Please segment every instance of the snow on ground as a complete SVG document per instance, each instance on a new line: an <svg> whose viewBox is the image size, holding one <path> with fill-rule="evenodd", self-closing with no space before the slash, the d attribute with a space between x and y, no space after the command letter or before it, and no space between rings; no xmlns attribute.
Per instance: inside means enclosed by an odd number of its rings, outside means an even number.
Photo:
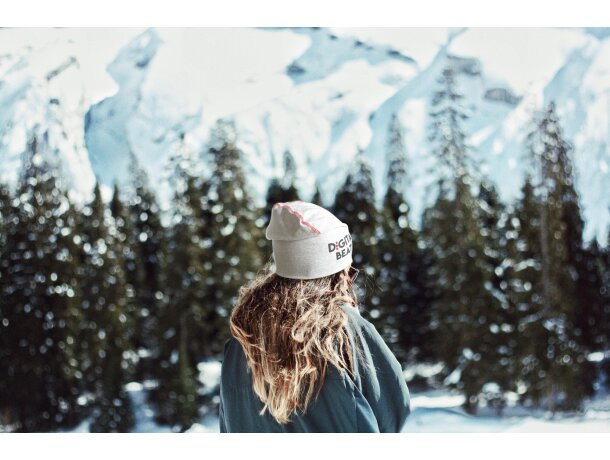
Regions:
<svg viewBox="0 0 610 460"><path fill-rule="evenodd" d="M557 413L553 419L549 412L528 410L518 407L506 408L502 417L495 416L492 411L482 407L475 416L465 413L460 407L464 399L463 396L443 389L415 393L411 393L411 407L412 411L404 427L403 432L610 432L610 395L599 396L588 404L584 414L579 416Z"/></svg>
<svg viewBox="0 0 610 460"><path fill-rule="evenodd" d="M554 417L542 410L531 410L516 406L505 408L502 417L496 416L493 409L480 408L477 415L469 415L460 407L465 398L458 392L442 389L417 392L411 392L411 412L405 424L402 432L580 432L610 432L610 393L603 391L585 405L585 412L581 415L557 413ZM153 419L153 412L146 402L146 390L151 386L149 382L142 383L132 382L127 385L127 389L131 396L134 406L136 422L133 432L172 432L171 427L156 424ZM214 392L218 390L220 376L221 362L207 361L198 364L199 378L204 388L204 392ZM192 433L219 433L218 414L214 411L204 416L186 432ZM71 432L88 432L90 424L86 420Z"/></svg>
<svg viewBox="0 0 610 460"><path fill-rule="evenodd" d="M198 378L206 390L210 391L219 385L220 380L221 366L221 362L217 361L201 361L197 366L199 373Z"/></svg>

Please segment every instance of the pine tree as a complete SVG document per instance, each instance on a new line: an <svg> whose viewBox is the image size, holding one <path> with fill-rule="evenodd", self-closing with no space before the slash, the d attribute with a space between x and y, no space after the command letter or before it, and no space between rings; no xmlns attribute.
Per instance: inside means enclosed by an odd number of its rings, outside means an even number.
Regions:
<svg viewBox="0 0 610 460"><path fill-rule="evenodd" d="M571 147L563 137L552 102L539 119L534 120L534 127L528 135L528 147L537 176L534 184L538 199L539 232L537 241L530 244L540 246L541 282L541 305L535 316L536 322L530 325L528 333L533 349L529 355L535 361L528 383L528 394L536 405L542 403L554 414L557 409L578 409L584 397L591 394L590 364L586 361L586 349L576 325L579 312L577 272L574 265L574 255L578 245L578 218L574 213L574 194L572 186L573 181L569 158Z"/></svg>
<svg viewBox="0 0 610 460"><path fill-rule="evenodd" d="M603 303L601 327L603 331L602 336L602 349L606 353L610 351L610 231L609 231L605 247L600 255L600 263L603 283L602 284L602 295ZM602 371L605 372L607 381L610 381L610 359L605 359L602 365Z"/></svg>
<svg viewBox="0 0 610 460"><path fill-rule="evenodd" d="M6 287L4 276L5 267L8 266L8 250L6 246L7 234L13 218L12 200L13 198L10 189L4 184L0 183L0 298L4 299L4 294ZM9 326L5 311L4 302L0 302L0 394L6 394L6 391L8 362L10 354L9 345L5 331L5 328ZM3 420L2 413L2 408L0 405L0 425L8 425L8 421Z"/></svg>
<svg viewBox="0 0 610 460"><path fill-rule="evenodd" d="M3 260L3 255L6 249L6 236L13 217L12 208L13 204L12 202L13 198L10 189L4 184L0 182L0 260ZM0 278L0 290L2 285L2 278ZM0 320L2 310L0 305ZM0 277L2 273L0 270ZM0 328L2 327L0 323Z"/></svg>
<svg viewBox="0 0 610 460"><path fill-rule="evenodd" d="M80 233L82 240L82 249L80 263L81 270L80 276L83 293L82 305L83 317L79 342L84 389L92 394L89 406L92 411L91 431L112 432L125 432L130 430L134 423L131 401L124 387L128 380L128 364L123 358L123 352L133 351L128 339L127 293L124 268L119 246L116 245L117 231L112 227L110 213L102 199L99 184L95 185L92 202L85 207L80 224Z"/></svg>
<svg viewBox="0 0 610 460"><path fill-rule="evenodd" d="M531 308L532 296L532 291L537 275L535 260L530 248L526 245L522 235L528 231L528 226L535 225L530 216L525 217L524 209L521 205L532 197L526 189L531 191L531 181L527 179L522 190L523 200L507 206L498 223L500 238L498 248L500 254L499 265L495 265L496 284L499 279L499 293L502 299L502 305L505 316L500 326L503 342L500 346L503 361L506 365L502 376L511 383L502 387L518 393L523 387L523 373L524 367L521 361L522 355L519 350L524 344L519 327L525 324L524 319Z"/></svg>
<svg viewBox="0 0 610 460"><path fill-rule="evenodd" d="M216 339L210 333L204 306L205 290L204 247L201 243L202 221L198 215L200 209L201 191L196 185L196 178L190 174L188 168L178 167L176 171L175 184L176 189L173 204L173 219L167 230L167 253L164 265L165 298L160 311L157 334L160 338L158 354L155 360L154 371L158 385L151 391L150 398L155 408L156 418L158 422L178 427L182 431L188 429L198 418L198 382L196 378L196 362L202 359L210 341Z"/></svg>
<svg viewBox="0 0 610 460"><path fill-rule="evenodd" d="M454 195L448 196L442 191L432 208L425 211L422 231L434 257L434 263L429 273L430 278L437 280L434 287L432 309L433 346L446 367L442 374L448 383L463 391L466 397L464 408L471 413L476 412L479 395L483 389L483 385L494 380L499 351L491 337L496 313L501 306L492 293L492 273L485 259L485 239L481 236L478 218L476 198L472 196L470 183L458 181Z"/></svg>
<svg viewBox="0 0 610 460"><path fill-rule="evenodd" d="M127 269L127 279L135 284L134 289L139 315L136 319L135 346L143 351L147 355L158 349L158 342L160 338L155 335L158 328L159 309L164 296L164 288L162 281L163 259L165 251L163 238L164 232L160 216L160 211L155 193L150 189L149 180L146 173L140 166L133 152L130 166L132 182L131 197L129 203L129 212L133 226L134 236L131 242L135 257L135 271ZM147 363L142 361L142 366L147 368ZM149 370L143 370L145 375Z"/></svg>
<svg viewBox="0 0 610 460"><path fill-rule="evenodd" d="M175 415L177 424L181 427L179 431L184 431L194 423L197 419L199 414L197 400L198 382L196 378L196 374L188 357L187 346L187 335L181 331L186 330L186 318L182 315L180 327L180 347L178 353L178 363L177 372L174 376L174 392L176 396L177 405Z"/></svg>
<svg viewBox="0 0 610 460"><path fill-rule="evenodd" d="M75 233L75 212L60 184L56 168L43 159L38 138L34 137L28 144L24 162L24 169L15 195L16 201L8 212L11 224L5 228L5 249L0 269L3 282L2 301L2 333L7 352L3 357L3 390L0 394L0 408L9 424L19 431L47 431L62 427L71 427L81 421L83 414L79 400L79 381L82 377L77 359L78 326L81 320L79 305L80 292L78 279L75 241L78 237Z"/></svg>
<svg viewBox="0 0 610 460"><path fill-rule="evenodd" d="M10 217L10 210L12 203L12 198L11 193L8 187L4 184L0 182L0 254L2 253L2 249L5 247L6 233L6 228L10 225L9 221Z"/></svg>
<svg viewBox="0 0 610 460"><path fill-rule="evenodd" d="M430 130L429 139L432 143L434 156L437 160L437 166L439 177L444 180L450 178L463 176L475 170L472 157L469 153L470 147L466 141L466 135L462 122L470 117L461 103L464 96L457 91L456 73L452 63L448 62L437 81L439 89L434 92L431 104L430 116L432 120Z"/></svg>
<svg viewBox="0 0 610 460"><path fill-rule="evenodd" d="M492 353L490 354L491 362L487 363L493 381L493 385L486 385L491 391L484 391L482 396L487 399L487 404L494 406L500 415L506 404L505 392L516 390L515 379L518 366L516 351L517 336L516 331L517 326L515 305L510 296L510 272L505 271L513 264L514 246L516 234L515 225L518 223L513 220L512 209L507 209L502 203L494 185L486 177L480 181L478 195L480 232L485 241L485 249L482 258L490 277L490 283L486 288L495 297L494 308L488 309L487 316L489 327L488 343Z"/></svg>
<svg viewBox="0 0 610 460"><path fill-rule="evenodd" d="M604 253L595 237L591 242L580 250L582 257L578 265L579 279L579 294L580 312L577 316L576 326L582 335L582 341L585 345L588 353L599 352L607 349L607 330L604 324L610 309L605 308L605 294L609 285L606 280L604 261ZM595 374L589 374L589 378L596 379Z"/></svg>
<svg viewBox="0 0 610 460"><path fill-rule="evenodd" d="M425 274L426 270L424 253L418 244L419 238L409 219L409 207L404 196L404 189L407 179L406 155L401 127L394 114L389 130L387 181L388 185L380 218L381 235L378 247L380 256L378 281L380 288L380 331L402 363L429 360L430 356L427 347L429 332L429 306L430 300L427 296Z"/></svg>
<svg viewBox="0 0 610 460"><path fill-rule="evenodd" d="M266 198L266 205L264 216L264 226L268 225L271 213L271 209L274 204L278 202L287 202L301 199L295 184L296 174L296 168L294 158L288 149L284 153L284 158L283 177L273 177L269 185Z"/></svg>
<svg viewBox="0 0 610 460"><path fill-rule="evenodd" d="M312 196L310 200L310 202L319 206L324 207L321 196L320 187L319 189L319 184L316 182L314 194Z"/></svg>
<svg viewBox="0 0 610 460"><path fill-rule="evenodd" d="M609 230L605 248L601 255L602 261L603 284L604 287L603 291L604 307L603 313L604 323L604 344L605 342L604 350L610 350L610 230Z"/></svg>
<svg viewBox="0 0 610 460"><path fill-rule="evenodd" d="M137 328L139 317L139 306L136 296L136 287L143 285L142 275L144 271L139 269L139 262L134 248L136 247L136 238L133 217L121 196L121 192L117 184L114 184L113 193L109 207L112 217L111 227L115 233L114 238L114 245L119 256L124 274L125 282L125 307L124 311L128 319L129 328L127 332L127 338L135 350L142 346L140 332ZM136 374L136 379L142 377Z"/></svg>
<svg viewBox="0 0 610 460"><path fill-rule="evenodd" d="M540 200L536 195L532 177L527 175L521 190L521 196L512 212L505 229L506 240L502 251L506 258L503 267L503 277L507 284L505 291L509 305L513 310L513 321L516 325L516 338L514 343L515 364L512 372L520 402L526 405L531 405L541 397L536 385L540 378L539 374L540 366L538 354L544 349L539 346L540 337L546 337L548 331L544 328L539 314L543 305L540 240Z"/></svg>
<svg viewBox="0 0 610 460"><path fill-rule="evenodd" d="M228 328L228 316L237 298L239 288L246 282L254 277L255 272L261 269L263 264L262 250L265 246L264 237L262 211L253 203L242 165L242 152L238 147L234 124L230 121L219 120L213 128L207 154L211 158L212 174L209 179L203 200L202 212L203 226L203 243L206 250L204 266L206 273L206 294L205 301L206 319L216 339L208 344L206 351L207 356L222 354L224 341L230 336Z"/></svg>
<svg viewBox="0 0 610 460"><path fill-rule="evenodd" d="M265 225L268 225L270 218L271 213L270 209L273 205L273 204L284 200L285 196L285 191L281 185L280 181L277 177L273 177L269 183L266 196L266 207L264 215L265 221Z"/></svg>
<svg viewBox="0 0 610 460"><path fill-rule="evenodd" d="M281 181L281 185L283 189L286 196L283 201L291 201L299 199L299 194L295 183L297 174L296 173L296 163L293 156L290 151L287 149L285 149L283 158L284 172L283 180Z"/></svg>
<svg viewBox="0 0 610 460"><path fill-rule="evenodd" d="M376 282L378 271L378 243L379 213L375 205L375 191L373 185L371 168L364 159L362 150L358 150L353 170L349 171L344 182L336 193L334 202L330 211L340 220L348 225L353 241L353 265L360 270L360 274L355 281L355 286L364 317L376 323L380 314L378 290L376 288Z"/></svg>
<svg viewBox="0 0 610 460"><path fill-rule="evenodd" d="M294 159L288 149L284 153L284 169L282 178L275 177L271 179L267 192L266 199L266 204L264 212L264 228L268 225L271 215L271 210L274 204L280 202L288 202L300 199L298 191L295 185L295 178L296 172ZM272 246L271 241L264 239L264 247L262 247L263 254L272 254Z"/></svg>
<svg viewBox="0 0 610 460"><path fill-rule="evenodd" d="M453 385L464 392L465 397L464 408L471 413L476 412L480 396L485 384L500 384L493 381L499 357L499 350L492 335L496 319L502 306L493 290L494 268L488 262L486 251L487 240L481 227L482 217L481 203L472 193L475 183L472 173L472 162L461 121L468 117L460 104L461 96L457 91L453 68L449 65L445 68L439 81L441 86L434 96L430 113L432 121L430 138L434 146L433 153L438 160L439 188L436 203L424 212L422 231L427 246L432 253L434 262L429 273L430 279L434 279L431 326L433 330L432 343L445 367L441 375L445 377L445 383Z"/></svg>
<svg viewBox="0 0 610 460"><path fill-rule="evenodd" d="M561 204L567 249L567 268L571 278L575 279L575 287L574 298L576 303L572 307L572 316L571 321L577 341L582 348L582 355L576 358L582 360L580 366L581 392L587 397L593 396L595 390L593 384L597 377L597 371L594 364L587 359L588 354L599 350L599 339L598 326L602 319L603 301L601 293L602 287L602 280L599 273L597 247L586 247L583 236L584 222L581 212L579 198L575 185L575 173L571 157L574 148L562 138L562 132L556 117L554 103L550 103L548 111L548 115L554 124L552 133L556 136L557 141L556 160L552 168L557 176L556 182L557 186L556 190L561 200Z"/></svg>

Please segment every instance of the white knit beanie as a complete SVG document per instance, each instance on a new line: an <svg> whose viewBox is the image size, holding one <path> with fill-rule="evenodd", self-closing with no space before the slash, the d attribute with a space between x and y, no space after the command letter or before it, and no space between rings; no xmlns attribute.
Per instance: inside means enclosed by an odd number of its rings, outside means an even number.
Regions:
<svg viewBox="0 0 610 460"><path fill-rule="evenodd" d="M313 203L298 201L280 202L273 205L269 224L266 230L266 239L272 240L273 254L276 268L275 273L283 277L295 279L314 279L330 275L338 272L352 264L352 239L347 225L327 210Z"/></svg>

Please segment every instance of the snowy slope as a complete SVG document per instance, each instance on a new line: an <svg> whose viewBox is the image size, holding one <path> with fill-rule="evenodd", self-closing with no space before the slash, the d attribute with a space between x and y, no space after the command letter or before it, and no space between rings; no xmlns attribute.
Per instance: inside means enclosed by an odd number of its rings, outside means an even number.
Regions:
<svg viewBox="0 0 610 460"><path fill-rule="evenodd" d="M42 148L47 159L56 163L65 173L65 178L74 191L77 199L90 192L95 179L88 152L84 143L85 115L91 104L112 94L116 89L116 85L105 70L108 60L119 50L121 45L136 31L127 29L118 30L54 29L23 29L0 29L0 125L0 180L11 183L17 179L27 141L35 132L46 138L46 144Z"/></svg>
<svg viewBox="0 0 610 460"><path fill-rule="evenodd" d="M96 175L106 186L126 178L127 155L131 150L145 166L166 204L167 160L180 149L202 152L212 123L219 117L234 117L246 162L246 171L258 203L262 205L268 179L280 173L283 150L290 149L297 163L297 184L307 199L317 179L321 183L324 202L329 205L359 147L373 166L379 202L384 190L386 130L392 115L397 113L404 126L412 179L406 191L416 217L432 198L426 186L433 180L428 171L434 166L427 137L429 104L446 57L452 55L462 70L457 79L473 117L466 123L474 153L507 200L517 196L523 173L523 138L534 109L554 98L568 137L574 142L577 183L584 209L587 238L595 234L604 241L610 220L610 77L610 35L601 29L399 29L291 28L211 29L53 29L0 31L0 179L14 182L27 134L37 125L50 133L49 144L56 152L75 190L86 195Z"/></svg>

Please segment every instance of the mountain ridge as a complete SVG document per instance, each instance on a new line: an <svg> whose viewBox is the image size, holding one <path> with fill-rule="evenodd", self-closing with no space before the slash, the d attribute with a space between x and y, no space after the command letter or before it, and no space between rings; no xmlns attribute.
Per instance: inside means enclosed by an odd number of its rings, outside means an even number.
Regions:
<svg viewBox="0 0 610 460"><path fill-rule="evenodd" d="M534 111L554 99L568 140L574 143L574 158L587 238L595 236L604 244L610 222L610 152L610 40L604 30L560 29L527 29L516 31L477 29L389 31L369 29L300 28L210 29L178 30L149 28L112 31L69 29L25 33L11 29L2 30L0 53L0 102L5 109L0 117L0 180L14 183L27 136L35 130L48 130L50 150L59 159L72 187L81 197L88 194L96 177L107 187L125 179L126 152L132 151L146 168L166 207L169 195L168 158L182 151L199 152L205 148L211 126L218 117L234 117L246 170L257 203L263 205L268 180L281 174L281 155L288 148L296 159L297 185L307 199L318 181L324 202L328 205L347 172L346 166L361 148L373 169L378 204L384 192L386 131L393 113L404 126L410 181L405 191L417 224L422 210L432 199L426 188L433 180L428 172L434 165L427 137L429 103L445 59L452 59L460 71L457 84L472 115L466 126L475 157L497 186L504 201L517 197L523 173L523 136Z"/></svg>

